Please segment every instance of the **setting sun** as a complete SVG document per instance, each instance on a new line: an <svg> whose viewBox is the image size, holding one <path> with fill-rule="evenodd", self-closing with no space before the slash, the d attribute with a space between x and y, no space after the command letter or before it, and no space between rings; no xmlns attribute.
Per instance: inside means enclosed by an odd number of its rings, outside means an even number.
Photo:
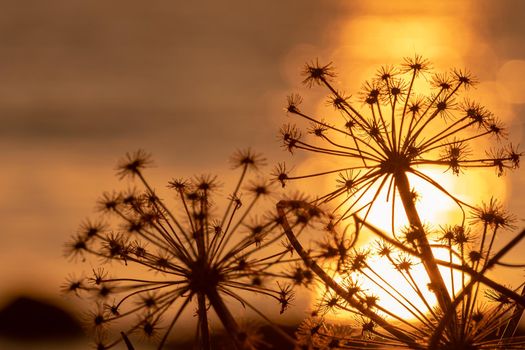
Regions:
<svg viewBox="0 0 525 350"><path fill-rule="evenodd" d="M318 118L302 105L304 99L296 93L288 97L287 113L309 124L304 135L299 125L285 124L280 130L283 146L291 152L299 150L313 153L312 161L297 171L290 171L281 164L274 174L284 187L287 182L325 180L326 192L317 194L311 204L303 200L280 201L278 207L283 227L293 247L322 282L313 313L325 316L343 310L359 316L364 331L376 334L374 327L379 326L392 337L386 338L412 347L421 339L428 339L430 348L462 348L484 342L486 334L478 330L482 317L477 296L484 290L473 276L483 273L495 263L491 254L498 229L511 226L513 218L505 213L498 201L493 199L479 206L481 191L475 197L458 191L456 180L471 170L492 169L498 177L519 165L520 152L512 145L493 147L494 141L504 138L505 127L487 108L469 98L465 93L478 82L468 70L455 68L446 72L433 73L429 60L415 54L396 66L384 65L377 69L375 75L364 83L356 98L333 86L337 75L331 63L312 62L305 66L303 83L311 88L319 86L328 89L327 105L337 112L333 119ZM297 220L301 222L326 213L326 239L318 243L319 251L306 252L286 220L286 207L304 210ZM478 173L469 177L468 185L477 188L483 182ZM491 331L499 327L501 319L487 319ZM462 333L456 336L456 324L463 324ZM497 288L506 297L513 292ZM495 299L501 294L485 293ZM318 262L313 257L327 259ZM316 161L325 158L332 161Z"/></svg>
<svg viewBox="0 0 525 350"><path fill-rule="evenodd" d="M525 350L525 217L525 177L519 169L525 141L525 0L436 0L152 1L33 0L1 1L1 32L0 136L2 167L0 174L0 258L0 349L113 350L287 350L298 349Z"/></svg>

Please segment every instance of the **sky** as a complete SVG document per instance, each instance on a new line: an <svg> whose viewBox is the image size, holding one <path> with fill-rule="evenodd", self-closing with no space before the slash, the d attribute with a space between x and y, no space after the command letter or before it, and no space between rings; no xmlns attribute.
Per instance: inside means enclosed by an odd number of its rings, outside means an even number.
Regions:
<svg viewBox="0 0 525 350"><path fill-rule="evenodd" d="M283 109L288 93L303 92L300 73L305 62L316 60L333 63L339 72L339 81L353 91L382 64L392 64L417 53L430 59L436 68L467 67L482 81L475 94L509 125L514 143L525 145L525 24L522 20L525 2L517 0L489 1L339 1L335 0L241 1L100 1L30 0L17 2L0 0L0 163L0 218L3 225L0 235L0 299L38 289L49 298L58 298L58 287L68 273L78 268L62 256L62 246L83 219L92 215L96 200L102 191L122 187L115 176L115 163L126 152L141 148L153 153L156 167L151 170L151 179L161 188L172 177L186 177L196 173L228 173L228 158L235 150L250 147L265 154L270 166L282 160L298 163L306 159L300 156L293 159L281 149L277 136L279 126L289 120ZM505 178L505 205L519 217L525 218L525 196L523 170L519 170ZM322 104L321 95L311 95Z"/></svg>

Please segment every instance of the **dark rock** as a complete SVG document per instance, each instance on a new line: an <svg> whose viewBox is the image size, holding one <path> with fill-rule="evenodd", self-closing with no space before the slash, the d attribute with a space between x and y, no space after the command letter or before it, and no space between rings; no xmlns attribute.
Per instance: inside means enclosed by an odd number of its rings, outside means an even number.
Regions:
<svg viewBox="0 0 525 350"><path fill-rule="evenodd" d="M3 308L0 312L0 336L18 340L37 341L70 338L81 336L82 331L78 321L65 311L57 306L41 301L26 297L18 297Z"/></svg>

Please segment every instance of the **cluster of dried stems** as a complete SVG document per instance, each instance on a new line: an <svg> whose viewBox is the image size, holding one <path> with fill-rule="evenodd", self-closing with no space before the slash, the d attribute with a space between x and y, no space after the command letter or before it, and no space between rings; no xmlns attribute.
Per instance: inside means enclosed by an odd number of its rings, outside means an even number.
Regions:
<svg viewBox="0 0 525 350"><path fill-rule="evenodd" d="M466 70L431 75L428 62L419 56L408 59L399 67L383 66L372 80L366 83L356 102L333 86L334 71L330 65L306 64L304 84L328 88L329 102L341 116L341 121L335 125L301 110L302 97L293 93L288 99L287 113L309 123L306 136L299 127L288 123L281 130L282 143L288 151L302 150L337 159L340 166L310 174L292 174L283 163L275 167L272 181L252 181L245 184L251 170L258 170L265 160L249 150L233 155L234 168L240 169L240 178L229 195L221 216L213 199L218 186L215 177L202 176L187 180L174 179L168 185L177 198L178 207L172 210L157 195L143 173L151 158L141 151L129 155L118 165L118 176L138 180L142 189L105 193L99 203L100 210L120 222L119 232L111 231L103 221L86 221L66 246L68 256L97 256L103 264L115 261L133 270L133 276L114 277L102 269L95 270L90 278L70 278L63 287L65 291L96 296L96 308L88 320L95 329L97 349L108 349L122 342L131 350L130 334L140 333L157 340L159 349L164 347L185 310L194 308L197 321L196 346L200 349L211 349L209 310L213 309L236 349L256 349L265 342L256 331L239 323L232 310L232 300L272 322L248 296L258 294L274 300L277 310L283 313L294 298L294 287L319 287L325 290L310 317L299 326L295 339L279 332L299 349L338 349L393 348L460 350L525 348L525 339L514 335L525 305L525 284L521 279L513 287L505 286L488 275L497 266L517 269L524 265L506 263L501 259L525 237L525 230L500 244L501 232L513 228L514 217L506 213L496 199L477 207L463 201L424 172L425 167L441 167L459 176L469 168L494 167L498 175L518 167L521 154L511 144L479 154L474 151L483 143L499 144L506 135L503 124L481 105L459 96L476 82ZM410 177L417 177L434 186L463 214L459 223L432 223L438 230L423 223L416 203L419 195L411 186ZM336 175L336 188L311 200L300 194L277 202L277 211L263 216L258 206L264 197L274 198L272 184L278 182L284 187L291 181L322 179ZM392 204L390 232L384 232L367 221L374 205L384 197ZM325 321L325 315L338 310L349 313L358 325L348 326ZM396 228L394 211L396 199L401 201L409 225L401 229ZM362 231L377 238L374 244L362 247L358 241ZM424 81L430 81L430 95L415 94ZM111 323L118 323L120 334L112 333ZM389 302L373 293L380 290ZM307 250L302 245L311 234ZM416 276L418 268L424 277Z"/></svg>
<svg viewBox="0 0 525 350"><path fill-rule="evenodd" d="M231 339L234 349L254 349L262 340L249 326L240 324L225 301L228 297L266 318L245 296L252 294L258 294L274 299L282 314L295 296L288 281L292 279L290 273L279 267L298 259L290 256L290 245L279 245L285 235L278 229L279 219L271 214L262 217L250 216L264 199L271 195L271 184L261 179L248 181L249 172L257 169L265 162L261 156L248 150L239 152L232 157L234 168L240 169L240 177L229 197L222 215L218 215L213 197L219 186L216 177L203 175L189 180L173 179L167 184L179 201L177 211L170 210L164 200L159 197L144 176L143 171L150 162L150 157L141 150L127 155L118 167L118 176L138 179L143 189L120 192L104 193L99 202L99 209L104 215L116 218L120 225L120 232L111 231L100 221L86 221L66 245L66 255L83 257L87 254L97 257L104 263L117 262L133 269L133 275L114 277L102 269L95 270L90 278L71 277L64 286L65 291L96 296L97 308L87 319L96 330L96 349L108 349L124 341L131 347L128 335L135 332L158 341L158 349L163 348L185 310L196 308L197 324L196 338L199 349L211 349L208 311L212 308ZM112 334L107 326L117 322L128 329L120 334Z"/></svg>

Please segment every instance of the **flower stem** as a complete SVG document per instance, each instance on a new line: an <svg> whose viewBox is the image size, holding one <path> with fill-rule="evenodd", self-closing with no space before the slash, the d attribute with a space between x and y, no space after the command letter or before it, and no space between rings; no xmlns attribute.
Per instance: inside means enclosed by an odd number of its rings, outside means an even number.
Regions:
<svg viewBox="0 0 525 350"><path fill-rule="evenodd" d="M519 304L515 304L514 310L510 319L506 327L502 336L502 339L511 339L515 334L525 309L523 305ZM525 286L524 286L521 291L521 296L525 298Z"/></svg>
<svg viewBox="0 0 525 350"><path fill-rule="evenodd" d="M432 286L432 290L435 294L440 307L446 313L450 308L452 304L451 299L437 264L418 213L416 209L406 172L400 171L394 174L396 186L403 204L410 225L415 228L420 232L416 241L422 262L430 280Z"/></svg>
<svg viewBox="0 0 525 350"><path fill-rule="evenodd" d="M406 344L409 348L416 349L422 348L408 335L393 325L370 309L366 307L358 300L350 296L347 290L330 277L316 262L311 259L308 252L306 252L294 234L286 216L285 208L292 205L292 201L286 201L282 200L277 205L277 210L280 217L282 219L281 224L287 237L294 248L303 260L306 266L312 270L322 280L325 285L333 290L347 301L349 305L356 309L371 320L394 336L398 340ZM304 207L312 207L308 203L300 201L298 203L294 201L293 205L300 205Z"/></svg>
<svg viewBox="0 0 525 350"><path fill-rule="evenodd" d="M211 350L210 337L209 329L208 325L206 305L205 295L202 293L198 293L198 304L199 326L200 327L199 332L200 332L199 336L200 350Z"/></svg>
<svg viewBox="0 0 525 350"><path fill-rule="evenodd" d="M242 350L243 347L239 340L240 330L239 332L239 327L233 316L218 293L216 289L210 288L206 292L206 296L207 296L216 313L224 327L233 341L233 345L235 350Z"/></svg>

